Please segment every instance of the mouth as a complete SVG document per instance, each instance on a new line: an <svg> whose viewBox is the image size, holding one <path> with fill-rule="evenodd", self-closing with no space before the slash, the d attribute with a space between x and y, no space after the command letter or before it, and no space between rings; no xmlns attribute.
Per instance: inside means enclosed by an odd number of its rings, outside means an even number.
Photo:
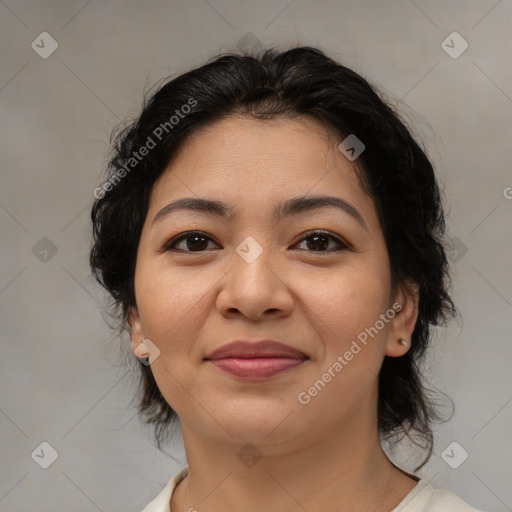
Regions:
<svg viewBox="0 0 512 512"><path fill-rule="evenodd" d="M237 341L223 346L208 355L205 360L224 372L243 379L257 381L265 380L296 368L309 359L306 354L290 346L270 340L264 340L259 342Z"/></svg>

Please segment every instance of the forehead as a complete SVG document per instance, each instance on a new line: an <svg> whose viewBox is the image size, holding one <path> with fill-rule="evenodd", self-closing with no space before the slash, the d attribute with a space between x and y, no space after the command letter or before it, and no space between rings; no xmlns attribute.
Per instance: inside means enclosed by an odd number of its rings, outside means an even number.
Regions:
<svg viewBox="0 0 512 512"><path fill-rule="evenodd" d="M243 116L232 116L205 126L193 134L174 157L166 170L154 185L150 210L154 212L175 198L195 196L221 200L236 205L236 209L252 208L260 211L263 206L276 204L289 197L310 194L325 194L336 195L356 205L363 214L372 215L374 209L372 200L363 191L353 165L337 148L343 137L325 127L322 122L310 116L297 119L284 118L261 120Z"/></svg>
<svg viewBox="0 0 512 512"><path fill-rule="evenodd" d="M214 171L222 164L225 171L241 172L248 171L249 177L258 173L275 171L280 175L299 174L303 167L310 167L312 171L324 169L329 159L333 164L332 155L338 137L318 120L310 116L306 116L299 119L279 118L268 120L261 120L245 116L236 115L225 118L203 127L191 135L176 157L174 168L184 165L195 165L200 164L201 168L208 168ZM226 178L226 173L219 170L219 174ZM264 168L257 166L264 163ZM299 167L298 162L304 162ZM332 146L330 153L328 147Z"/></svg>

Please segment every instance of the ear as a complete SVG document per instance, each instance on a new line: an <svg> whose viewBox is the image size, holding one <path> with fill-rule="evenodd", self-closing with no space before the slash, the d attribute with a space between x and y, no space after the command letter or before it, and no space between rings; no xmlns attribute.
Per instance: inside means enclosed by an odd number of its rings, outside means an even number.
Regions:
<svg viewBox="0 0 512 512"><path fill-rule="evenodd" d="M385 354L390 357L399 357L405 354L410 348L412 335L415 327L418 315L419 295L419 287L415 282L409 281L405 284L400 286L393 303L393 309L397 311L393 319L391 320ZM403 338L407 341L407 345L402 345L398 342L399 338Z"/></svg>
<svg viewBox="0 0 512 512"><path fill-rule="evenodd" d="M130 325L131 331L131 340L132 350L134 350L138 347L140 343L145 337L142 330L142 326L138 312L137 307L132 307L130 313L128 320L128 324Z"/></svg>

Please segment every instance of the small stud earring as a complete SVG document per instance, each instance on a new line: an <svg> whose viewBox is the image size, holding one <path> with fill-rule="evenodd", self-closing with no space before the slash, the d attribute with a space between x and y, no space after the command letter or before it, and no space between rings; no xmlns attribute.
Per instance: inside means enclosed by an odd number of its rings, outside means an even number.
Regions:
<svg viewBox="0 0 512 512"><path fill-rule="evenodd" d="M144 363L147 364L149 363L149 352L145 344L144 345L144 340L141 340L140 344L134 349L134 355L140 360Z"/></svg>
<svg viewBox="0 0 512 512"><path fill-rule="evenodd" d="M407 345L407 341L403 338L399 338L398 342L402 345L404 346Z"/></svg>

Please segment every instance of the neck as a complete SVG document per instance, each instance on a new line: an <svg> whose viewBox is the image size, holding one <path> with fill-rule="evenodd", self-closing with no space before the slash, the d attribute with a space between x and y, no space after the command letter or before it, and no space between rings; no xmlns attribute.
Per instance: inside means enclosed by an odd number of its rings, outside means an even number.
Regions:
<svg viewBox="0 0 512 512"><path fill-rule="evenodd" d="M294 445L287 443L262 447L260 451L262 455L259 460L239 456L250 454L250 450L240 448L246 443L241 443L237 447L207 440L182 424L182 429L190 474L176 489L171 502L171 512L184 512L190 510L221 510L228 512L243 510L247 512L266 511L292 512L299 509L344 512L388 512L398 505L417 483L391 463L383 450L377 433L362 429L346 428L333 435L310 439L294 439Z"/></svg>

